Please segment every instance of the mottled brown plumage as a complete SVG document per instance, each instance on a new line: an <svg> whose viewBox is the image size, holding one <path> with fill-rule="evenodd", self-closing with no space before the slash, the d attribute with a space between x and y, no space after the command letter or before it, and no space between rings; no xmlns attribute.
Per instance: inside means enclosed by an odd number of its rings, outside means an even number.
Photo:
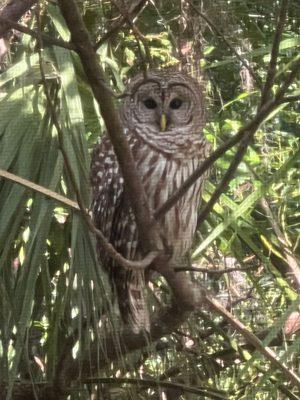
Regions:
<svg viewBox="0 0 300 400"><path fill-rule="evenodd" d="M165 202L168 198L193 172L207 155L208 147L202 133L204 120L203 113L203 99L200 85L193 79L179 72L161 71L153 71L148 73L146 81L140 74L131 81L127 89L131 96L126 96L120 111L120 116L131 148L138 172L143 183L150 207L154 211ZM95 148L92 159L91 176L93 191L93 214L95 223L118 251L127 259L141 259L141 251L134 216L127 198L123 179L112 147L108 136L104 136L100 145ZM99 256L102 264L109 272L111 281L114 286L123 320L130 323L135 332L144 329L149 329L149 314L146 301L144 272L128 271L118 265L99 247ZM190 249L196 227L197 211L201 197L201 191L204 178L202 176L187 192L173 208L161 220L162 233L169 248L172 252L171 263L177 266Z"/></svg>

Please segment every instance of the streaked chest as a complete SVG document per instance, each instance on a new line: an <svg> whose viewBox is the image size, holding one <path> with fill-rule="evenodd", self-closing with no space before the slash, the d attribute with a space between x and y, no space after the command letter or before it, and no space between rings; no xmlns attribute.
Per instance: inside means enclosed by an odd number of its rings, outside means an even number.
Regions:
<svg viewBox="0 0 300 400"><path fill-rule="evenodd" d="M197 156L187 159L176 159L157 152L149 147L140 152L141 156L137 156L137 169L144 185L148 201L151 208L154 211L164 203L183 183L202 162ZM193 236L196 228L197 218L197 210L200 200L201 180L198 180L166 215L162 218L161 223L162 230L167 242L173 249L174 256L182 255L191 247Z"/></svg>

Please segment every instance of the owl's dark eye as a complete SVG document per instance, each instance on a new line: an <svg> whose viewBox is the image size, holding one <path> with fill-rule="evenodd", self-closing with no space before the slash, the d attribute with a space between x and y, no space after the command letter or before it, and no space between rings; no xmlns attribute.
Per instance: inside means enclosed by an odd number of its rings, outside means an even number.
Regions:
<svg viewBox="0 0 300 400"><path fill-rule="evenodd" d="M155 109L157 106L157 104L154 99L150 98L147 99L143 102L146 108L151 109Z"/></svg>
<svg viewBox="0 0 300 400"><path fill-rule="evenodd" d="M183 102L182 100L178 98L174 98L170 103L170 108L175 110L180 108Z"/></svg>

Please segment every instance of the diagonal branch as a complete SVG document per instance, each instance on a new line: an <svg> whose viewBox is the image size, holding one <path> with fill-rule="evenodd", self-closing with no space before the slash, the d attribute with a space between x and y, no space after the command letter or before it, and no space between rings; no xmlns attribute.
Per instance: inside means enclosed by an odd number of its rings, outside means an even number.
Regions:
<svg viewBox="0 0 300 400"><path fill-rule="evenodd" d="M206 218L218 200L221 195L226 189L228 185L232 179L236 171L246 152L248 147L252 140L254 135L262 122L263 122L264 118L262 118L263 113L264 109L267 117L273 110L282 103L282 100L286 91L297 75L300 71L300 59L295 64L291 72L284 82L281 87L277 92L275 96L274 100L268 101L259 107L257 113L257 125L252 127L254 128L246 132L243 138L229 167L218 186L215 190L207 204L203 208L201 212L198 216L198 222L197 220L198 229L201 224Z"/></svg>
<svg viewBox="0 0 300 400"><path fill-rule="evenodd" d="M174 206L177 202L195 182L201 176L212 166L214 162L226 152L240 142L238 150L230 166L219 185L213 194L210 200L202 210L198 217L198 226L207 216L220 196L224 191L234 174L246 151L249 144L260 125L271 113L277 106L286 101L284 96L290 85L293 82L300 70L300 63L297 59L292 66L290 74L286 78L280 88L275 95L274 99L268 100L267 92L270 90L268 85L264 86L262 97L266 99L264 103L261 101L260 105L257 110L255 117L250 122L240 129L235 136L228 140L205 160L183 184L154 214L155 218L159 219ZM283 18L286 18L286 11L281 11L286 9L286 0L283 0L278 23L280 27L276 30L282 35ZM275 33L273 48L276 49L279 45L281 36ZM277 61L277 52L273 50L272 64L275 57ZM293 96L291 100L294 101L298 98Z"/></svg>
<svg viewBox="0 0 300 400"><path fill-rule="evenodd" d="M4 21L6 20L17 21L38 1L34 0L10 0L0 11L0 16L5 20L2 20L2 24L0 26L0 38L4 36L11 28L10 24Z"/></svg>
<svg viewBox="0 0 300 400"><path fill-rule="evenodd" d="M261 100L261 104L264 104L271 95L272 86L273 86L276 74L277 62L279 52L279 48L282 35L287 15L287 11L289 0L282 0L282 1L279 13L278 20L272 46L270 62L269 63L267 75L265 84L263 90Z"/></svg>
<svg viewBox="0 0 300 400"><path fill-rule="evenodd" d="M228 398L227 394L224 390L220 390L216 391L211 388L207 387L193 387L186 385L178 383L159 380L149 379L125 378L110 378L97 377L93 378L87 379L81 383L94 384L100 384L117 385L118 387L122 384L131 384L139 386L147 387L162 388L169 388L176 389L180 393L191 393L196 394L202 397L203 396L208 399L219 400L227 400Z"/></svg>
<svg viewBox="0 0 300 400"><path fill-rule="evenodd" d="M45 95L50 112L52 122L56 129L58 136L59 145L70 180L77 199L79 209L83 218L91 232L95 234L104 250L123 267L127 269L143 270L150 265L158 254L158 252L156 251L149 252L143 260L139 261L134 261L128 260L121 255L111 244L100 230L96 228L86 208L75 178L64 144L64 135L57 118L56 111L49 92L45 74L43 66L42 49L43 46L40 25L39 5L36 11L37 24L38 26L37 35L39 60L41 76Z"/></svg>
<svg viewBox="0 0 300 400"><path fill-rule="evenodd" d="M10 19L6 18L5 18L0 15L0 22L4 25L9 26L9 29L14 29L18 31L29 35L32 37L37 38L39 34L35 31L29 28ZM44 42L64 48L71 50L74 50L74 46L70 43L47 35L42 33L41 35Z"/></svg>
<svg viewBox="0 0 300 400"><path fill-rule="evenodd" d="M27 188L43 195L48 198L60 203L77 211L81 210L80 209L77 203L68 198L57 193L51 190L26 179L16 175L4 170L0 170L0 176L15 183L19 184Z"/></svg>
<svg viewBox="0 0 300 400"><path fill-rule="evenodd" d="M156 249L158 241L158 236L154 227L153 221L147 201L144 189L135 167L135 163L132 155L120 121L119 116L115 109L113 101L109 92L103 87L102 83L105 79L103 71L98 62L98 58L95 51L88 32L84 24L75 0L59 0L59 4L64 17L71 33L72 41L80 58L88 80L90 84L96 99L99 104L101 112L121 170L128 193L129 199L135 216L138 229L144 250Z"/></svg>
<svg viewBox="0 0 300 400"><path fill-rule="evenodd" d="M198 179L221 157L229 150L231 149L243 139L243 137L249 134L249 132L255 132L260 123L273 111L274 107L273 103L269 102L252 120L238 131L235 136L229 139L221 146L214 151L190 176L182 185L161 207L156 210L154 214L155 218L159 219L163 217L177 202L196 181Z"/></svg>
<svg viewBox="0 0 300 400"><path fill-rule="evenodd" d="M206 291L205 296L206 303L215 311L227 319L231 326L233 326L237 331L243 335L247 342L254 346L254 348L268 360L275 367L280 370L289 381L299 389L300 389L300 377L294 372L285 364L280 361L277 355L270 347L266 346L261 342L257 336L247 329L245 325L232 314L228 311L214 298Z"/></svg>
<svg viewBox="0 0 300 400"><path fill-rule="evenodd" d="M137 171L133 157L118 114L115 109L112 97L109 91L102 85L105 80L104 74L99 64L97 55L81 16L76 3L74 0L59 0L61 11L66 21L68 27L71 33L72 41L80 58L87 78L97 101L119 164L127 191L130 204L134 213L139 236L144 253L156 251L162 251L164 247L157 222L151 214L143 186ZM169 256L166 252L160 254L155 260L155 268L166 280L172 291L174 301L180 302L180 308L185 311L193 309L196 294L193 289L193 285L189 277L183 272L176 272L167 261Z"/></svg>
<svg viewBox="0 0 300 400"><path fill-rule="evenodd" d="M109 38L115 34L128 22L127 20L127 16L122 15L121 14L119 18L110 29L109 31L105 33L99 41L95 44L94 49L96 50L104 44ZM143 9L148 0L141 0L137 2L132 2L130 9L128 11L128 16L133 22L134 17Z"/></svg>
<svg viewBox="0 0 300 400"><path fill-rule="evenodd" d="M221 32L213 22L201 11L196 7L194 5L191 1L188 1L189 4L194 11L204 20L205 20L209 27L216 33L217 37L223 41L231 51L239 60L244 67L248 70L251 76L256 83L259 88L261 88L261 83L259 78L254 71L248 61L243 58L236 50L227 39Z"/></svg>

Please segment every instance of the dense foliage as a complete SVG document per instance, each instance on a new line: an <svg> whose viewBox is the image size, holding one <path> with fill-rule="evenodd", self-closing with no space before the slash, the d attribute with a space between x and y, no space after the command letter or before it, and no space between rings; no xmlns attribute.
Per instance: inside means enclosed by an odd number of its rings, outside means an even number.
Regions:
<svg viewBox="0 0 300 400"><path fill-rule="evenodd" d="M279 105L260 126L233 179L197 232L192 257L193 266L202 270L188 273L212 292L222 304L278 355L278 360L292 371L299 372L300 323L299 304L300 274L300 153L299 143L300 102L290 101ZM51 382L57 375L58 362L63 354L67 339L77 335L73 350L74 358L88 353L91 341L97 340L101 349L103 337L113 330L117 350L119 345L121 324L105 274L99 266L94 248L94 237L77 210L42 194L33 186L21 185L6 177L0 180L0 382L12 383L16 381ZM201 0L192 2L209 20L194 11L188 1L171 0L147 2L134 21L134 28L125 23L102 43L97 52L108 83L116 91L123 92L125 80L147 67L169 67L181 65L198 78L201 73L205 88L207 116L205 134L215 150L254 116L260 101L259 83L265 81L280 3L276 1ZM105 129L104 124L78 57L74 52L43 40L44 48L40 54L37 38L15 31L8 39L10 46L9 54L2 59L0 79L0 169L52 190L76 201L76 195L62 155L58 136L44 91L40 69L44 71L51 99L64 136L64 148L86 208L90 203L89 167L91 150ZM295 386L235 330L229 320L208 309L194 312L184 324L171 334L133 353L120 355L118 361L99 366L96 377L113 379L99 385L99 398L108 399L288 399L298 399ZM291 66L299 57L299 3L291 0L281 42L274 91L282 84ZM119 18L119 11L113 1L82 0L77 2L94 43L98 42ZM41 6L41 26L43 34L68 41L70 35L56 1L42 1ZM205 205L227 170L236 152L234 147L214 164L203 196ZM170 301L169 285L158 276L148 290L153 310ZM70 395L72 399L88 399L93 386L86 381L87 371L83 371L84 379ZM32 29L37 29L36 14L32 10L20 21ZM141 378L155 380L142 386L136 381L125 384L118 378ZM296 97L300 95L299 74L287 93ZM185 386L157 387L155 381L171 381ZM237 54L253 69L256 80L241 61ZM228 268L237 268L230 273L216 272Z"/></svg>

